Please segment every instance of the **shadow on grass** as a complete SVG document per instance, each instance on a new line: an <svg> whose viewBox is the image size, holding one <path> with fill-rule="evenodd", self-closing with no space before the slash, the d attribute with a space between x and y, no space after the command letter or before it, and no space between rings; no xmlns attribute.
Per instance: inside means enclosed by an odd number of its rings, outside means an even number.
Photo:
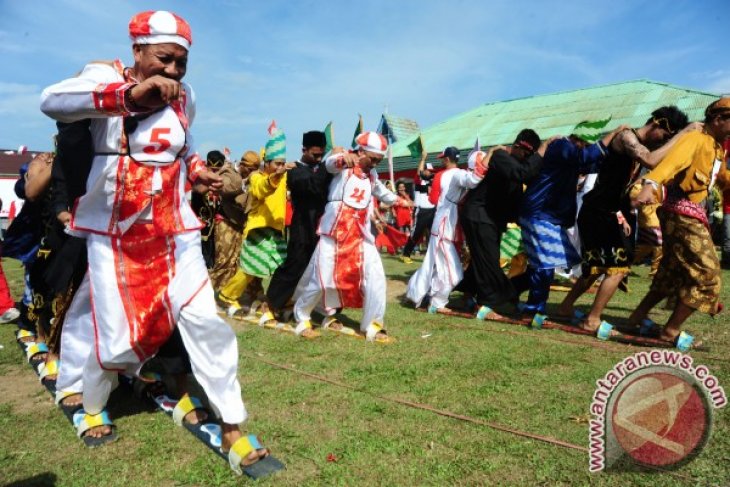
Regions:
<svg viewBox="0 0 730 487"><path fill-rule="evenodd" d="M55 474L49 472L47 473L39 474L31 477L13 482L5 485L5 487L38 487L55 486L57 478Z"/></svg>
<svg viewBox="0 0 730 487"><path fill-rule="evenodd" d="M118 388L113 391L109 398L107 407L111 418L118 418L157 411L155 407L147 401L142 400L135 397L131 387L122 383Z"/></svg>

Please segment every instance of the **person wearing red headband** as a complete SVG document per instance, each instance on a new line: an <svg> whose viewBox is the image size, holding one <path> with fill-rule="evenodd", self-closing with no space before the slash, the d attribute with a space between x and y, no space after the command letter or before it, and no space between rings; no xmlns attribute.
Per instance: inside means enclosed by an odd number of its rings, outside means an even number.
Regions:
<svg viewBox="0 0 730 487"><path fill-rule="evenodd" d="M252 464L269 453L265 448L251 448L251 439L242 435L238 425L247 418L237 377L238 353L235 333L217 314L214 296L201 253L200 224L184 195L187 182L204 185L214 190L221 187L221 178L209 170L194 148L190 131L195 115L195 97L191 87L183 82L192 38L188 22L167 11L153 11L136 14L128 24L135 64L126 68L121 61L88 63L79 75L46 88L41 97L41 111L58 121L67 122L89 119L95 154L87 185L89 191L77 201L69 226L70 232L87 238L90 293L95 342L92 350L64 351L89 354L83 372L83 409L73 416L80 437L101 443L116 436L104 409L118 372L136 374L178 327L195 376L222 419L222 451L231 451L232 467L240 473L241 464ZM186 416L195 409L195 400L179 401L190 406Z"/></svg>
<svg viewBox="0 0 730 487"><path fill-rule="evenodd" d="M363 308L360 331L368 341L391 342L391 338L385 331L383 324L386 304L386 281L381 259L370 230L370 218L372 214L374 198L389 206L397 202L408 204L384 186L378 178L375 169L386 153L387 143L383 136L374 132L363 132L356 137L357 148L353 151L333 153L325 162L325 169L334 176L328 188L327 203L317 231L320 237L314 252L294 294L294 316L297 323L296 330L298 335L307 338L314 338L319 334L312 329L311 314L315 307L321 308L327 316L322 327L329 327L337 331L346 331L343 324L330 315L342 308ZM268 312L260 319L265 320L273 318Z"/></svg>
<svg viewBox="0 0 730 487"><path fill-rule="evenodd" d="M470 250L471 261L462 281L457 288L473 298L468 307L474 307L480 320L500 317L494 309L514 304L518 297L513 285L500 266L500 240L508 224L517 220L523 192L523 185L538 173L547 143L542 141L534 130L527 128L519 132L510 148L499 146L493 148L489 171L480 184L467 195L461 209L461 220L466 242Z"/></svg>

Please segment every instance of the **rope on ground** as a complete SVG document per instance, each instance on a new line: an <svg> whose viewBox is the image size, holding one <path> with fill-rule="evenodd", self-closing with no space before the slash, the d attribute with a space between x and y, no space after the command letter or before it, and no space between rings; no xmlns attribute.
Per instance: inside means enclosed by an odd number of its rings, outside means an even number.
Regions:
<svg viewBox="0 0 730 487"><path fill-rule="evenodd" d="M523 431L497 423L455 413L428 405L398 398L377 395L366 390L337 381L324 376L300 370L286 365L273 362L252 354L239 353L243 356L247 356L270 366L342 388L367 395L376 399L430 412L442 416L487 427L499 431L522 437L531 439L555 446L587 453L589 452L588 448L551 437ZM693 480L692 476L683 474L658 467L645 466L644 468L687 480Z"/></svg>
<svg viewBox="0 0 730 487"><path fill-rule="evenodd" d="M279 364L253 355L246 354L246 355L270 366L298 374L322 382L328 383L343 388L368 395L376 399L381 400L431 412L443 416L488 427L500 431L523 437L532 439L569 449L572 449L584 452L588 452L588 448L560 440L552 437L540 435L515 429L501 424L451 412L446 410L436 408L429 405L392 397L378 395L354 386L349 385L317 374L299 370L283 364Z"/></svg>

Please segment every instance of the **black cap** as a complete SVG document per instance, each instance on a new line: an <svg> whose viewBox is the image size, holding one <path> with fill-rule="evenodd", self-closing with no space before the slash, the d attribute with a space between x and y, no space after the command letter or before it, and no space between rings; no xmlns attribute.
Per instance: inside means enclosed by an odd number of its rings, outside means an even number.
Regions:
<svg viewBox="0 0 730 487"><path fill-rule="evenodd" d="M215 150L208 152L206 163L207 166L216 167L222 166L225 161L225 157L224 154L217 150Z"/></svg>
<svg viewBox="0 0 730 487"><path fill-rule="evenodd" d="M447 158L455 162L459 160L460 154L459 149L453 146L451 146L444 149L442 153L436 157L440 159Z"/></svg>
<svg viewBox="0 0 730 487"><path fill-rule="evenodd" d="M324 132L318 131L310 131L303 134L303 140L302 144L304 148L317 147L326 148L326 136Z"/></svg>

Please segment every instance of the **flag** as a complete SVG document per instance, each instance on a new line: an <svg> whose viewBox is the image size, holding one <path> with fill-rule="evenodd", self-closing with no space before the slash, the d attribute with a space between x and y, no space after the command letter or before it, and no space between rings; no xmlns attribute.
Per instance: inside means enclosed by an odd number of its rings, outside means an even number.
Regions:
<svg viewBox="0 0 730 487"><path fill-rule="evenodd" d="M379 232L376 238L375 244L378 249L385 247L390 255L394 255L399 247L401 247L405 245L408 239L408 235L398 230L392 226L385 224L383 227L383 232Z"/></svg>
<svg viewBox="0 0 730 487"><path fill-rule="evenodd" d="M357 125L352 139L351 146L354 149L358 144L356 143L356 139L358 135L362 133L364 131L363 126L363 122L362 115L359 114L358 124Z"/></svg>
<svg viewBox="0 0 730 487"><path fill-rule="evenodd" d="M27 151L27 146L23 145L22 145L18 148L17 153L18 155L22 155L26 153Z"/></svg>
<svg viewBox="0 0 730 487"><path fill-rule="evenodd" d="M411 157L415 159L420 159L422 155L423 151L423 142L421 134L420 133L416 139L413 142L407 146L410 152Z"/></svg>
<svg viewBox="0 0 730 487"><path fill-rule="evenodd" d="M277 125L275 120L272 120L272 121L267 130L269 135L272 136L277 129Z"/></svg>
<svg viewBox="0 0 730 487"><path fill-rule="evenodd" d="M481 146L478 134L474 145L474 146L472 150L467 157L468 158L470 158L472 154L481 150Z"/></svg>
<svg viewBox="0 0 730 487"><path fill-rule="evenodd" d="M225 147L223 153L224 151L224 153L226 160L230 160L231 150L227 147Z"/></svg>
<svg viewBox="0 0 730 487"><path fill-rule="evenodd" d="M324 150L325 154L330 152L334 146L334 141L333 126L331 120L325 128L324 131L326 139L326 146Z"/></svg>

